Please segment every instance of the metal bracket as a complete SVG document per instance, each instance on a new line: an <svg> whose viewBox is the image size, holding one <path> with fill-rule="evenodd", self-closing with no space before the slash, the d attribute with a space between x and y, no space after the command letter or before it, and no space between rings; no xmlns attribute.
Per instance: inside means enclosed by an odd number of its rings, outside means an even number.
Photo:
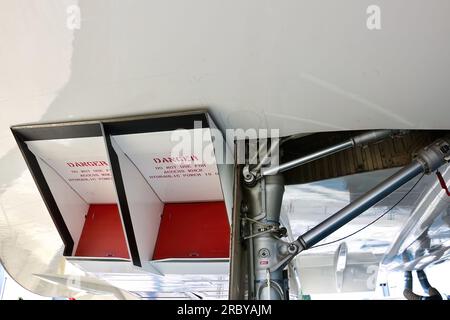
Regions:
<svg viewBox="0 0 450 320"><path fill-rule="evenodd" d="M283 244L284 244L281 248L287 252L283 259L282 259L276 264L270 268L269 267L270 272L274 272L277 270L282 269L294 259L296 255L300 253L301 252L300 247L293 243L285 243L283 240Z"/></svg>

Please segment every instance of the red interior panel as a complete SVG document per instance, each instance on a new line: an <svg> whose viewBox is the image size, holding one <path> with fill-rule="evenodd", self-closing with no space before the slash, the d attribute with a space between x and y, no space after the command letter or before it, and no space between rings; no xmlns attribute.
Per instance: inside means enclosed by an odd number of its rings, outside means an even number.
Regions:
<svg viewBox="0 0 450 320"><path fill-rule="evenodd" d="M224 202L202 202L200 203L176 203L165 204L153 257L154 260L168 258L225 258L229 257L230 228L225 207Z"/></svg>
<svg viewBox="0 0 450 320"><path fill-rule="evenodd" d="M89 209L78 245L75 256L92 257L112 257L129 258L128 250L120 216L117 205L115 204L94 204L89 206Z"/></svg>

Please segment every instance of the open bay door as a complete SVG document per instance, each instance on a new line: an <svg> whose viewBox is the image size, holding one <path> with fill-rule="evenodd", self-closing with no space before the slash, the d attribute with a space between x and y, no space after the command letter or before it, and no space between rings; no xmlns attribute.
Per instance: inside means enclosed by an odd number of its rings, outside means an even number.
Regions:
<svg viewBox="0 0 450 320"><path fill-rule="evenodd" d="M13 132L49 211L65 245L64 256L82 266L92 266L93 261L98 262L95 269L104 261L109 268L112 263L127 263L163 274L227 273L229 257L232 166L217 161L216 154L222 155L225 145L216 145L213 136L218 134L211 119L205 111L148 117L139 117L72 123L30 125L12 127Z"/></svg>

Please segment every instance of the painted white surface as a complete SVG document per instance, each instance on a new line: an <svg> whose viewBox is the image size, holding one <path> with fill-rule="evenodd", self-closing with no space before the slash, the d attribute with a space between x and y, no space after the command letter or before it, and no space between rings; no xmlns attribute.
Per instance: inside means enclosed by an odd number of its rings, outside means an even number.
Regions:
<svg viewBox="0 0 450 320"><path fill-rule="evenodd" d="M110 259L87 259L76 257L67 258L68 261L82 270L86 272L90 272L98 274L107 273L117 273L121 274L134 273L140 273L144 274L146 273L139 268L134 266L131 261L124 259L117 259L113 261Z"/></svg>
<svg viewBox="0 0 450 320"><path fill-rule="evenodd" d="M103 137L90 137L88 138L81 138L29 141L26 143L31 151L58 172L58 173L88 204L107 204L116 203L116 193L111 174L109 163L107 156Z"/></svg>
<svg viewBox="0 0 450 320"><path fill-rule="evenodd" d="M153 266L163 274L165 275L174 274L182 275L191 274L227 274L229 271L229 259L191 259L187 258L185 259L169 259L155 260L150 262L152 266Z"/></svg>
<svg viewBox="0 0 450 320"><path fill-rule="evenodd" d="M204 149L200 144L200 148L192 147L192 152L188 153L188 160L181 159L176 162L170 162L165 160L173 157L172 152L181 140L174 140L172 131L112 136L115 140L122 150L137 167L160 199L165 203L176 202L190 202L213 201L223 200L218 171L215 159L210 157L211 162L202 161L212 148L211 136L207 128L200 129L185 130L186 136L193 142L197 135L204 138ZM195 160L191 161L191 155L196 157L199 161Z"/></svg>
<svg viewBox="0 0 450 320"><path fill-rule="evenodd" d="M12 278L8 275L6 275L0 280L4 282L4 286L3 291L0 285L0 300L19 300L19 298L25 300L49 300L52 298L37 295L27 290L21 286Z"/></svg>
<svg viewBox="0 0 450 320"><path fill-rule="evenodd" d="M48 285L31 277L32 273L57 271L62 244L8 127L22 122L57 121L192 109L201 106L208 106L221 128L279 127L283 134L345 129L395 128L417 128L430 129L449 128L448 113L450 72L450 22L448 15L450 4L449 0L378 0L382 15L382 30L369 32L366 27L366 7L374 2L363 0L282 0L278 1L164 0L115 1L95 0L17 0L0 2L0 38L6 50L0 50L0 231L1 257L11 275L24 285L39 292L49 291ZM67 6L77 4L81 10L81 29L67 29Z"/></svg>
<svg viewBox="0 0 450 320"><path fill-rule="evenodd" d="M233 177L234 171L234 164L219 164L217 165L220 178L220 182L223 193L223 197L225 204L227 212L229 223L231 223L232 210L233 206L233 195L234 175Z"/></svg>
<svg viewBox="0 0 450 320"><path fill-rule="evenodd" d="M67 227L74 242L73 254L75 252L85 223L85 216L89 209L89 204L84 201L55 171L39 158L37 158L38 162L43 173L46 178L47 183L51 191Z"/></svg>
<svg viewBox="0 0 450 320"><path fill-rule="evenodd" d="M153 257L153 253L157 238L164 205L158 198L136 167L133 164L125 155L112 137L112 145L118 157L122 175L126 196L138 249L141 263L149 260Z"/></svg>
<svg viewBox="0 0 450 320"><path fill-rule="evenodd" d="M281 129L283 134L313 131L391 127L448 128L448 121L436 115L445 113L450 94L444 85L450 81L449 65L450 45L447 40L450 26L446 13L450 8L448 0L438 0L428 3L418 0L380 0L382 30L370 31L366 26L368 1L349 0L342 3L330 0L235 1L195 0L188 3L182 0L144 0L128 2L56 0L20 1L2 2L2 38L9 49L1 54L3 76L0 84L4 107L18 111L8 117L8 124L41 120L51 121L147 112L161 112L209 106L219 125L224 128L272 127ZM81 15L80 29L67 29L67 7L72 4L79 4ZM23 114L24 107L32 111Z"/></svg>
<svg viewBox="0 0 450 320"><path fill-rule="evenodd" d="M234 142L226 140L226 136L217 134L218 135L214 135L214 139L212 139L214 150L217 159L217 166L220 179L221 188L227 212L229 222L231 225L232 217L233 200L234 172L234 148ZM208 114L208 120L210 128L214 130L219 130L210 116Z"/></svg>

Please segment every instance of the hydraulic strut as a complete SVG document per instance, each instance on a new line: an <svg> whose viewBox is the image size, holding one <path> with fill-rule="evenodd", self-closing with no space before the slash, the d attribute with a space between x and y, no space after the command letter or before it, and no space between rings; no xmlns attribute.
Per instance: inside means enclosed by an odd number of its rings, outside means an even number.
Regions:
<svg viewBox="0 0 450 320"><path fill-rule="evenodd" d="M445 139L440 139L421 150L410 164L404 167L392 176L388 178L360 197L315 227L311 229L297 239L297 242L303 250L308 249L334 232L352 220L406 183L422 173L429 174L436 170L450 160L450 136Z"/></svg>
<svg viewBox="0 0 450 320"><path fill-rule="evenodd" d="M414 160L413 162L400 170L392 176L388 178L366 193L330 217L308 231L297 239L300 246L304 249L308 249L340 228L380 201L403 185L425 171L424 167L418 160Z"/></svg>
<svg viewBox="0 0 450 320"><path fill-rule="evenodd" d="M361 134L341 143L332 146L318 151L300 158L291 161L275 167L263 168L261 175L266 176L284 172L295 167L299 166L344 150L352 148L356 146L364 146L368 144L377 142L383 140L388 137L392 136L398 132L395 130L380 130L376 131L372 131L365 133Z"/></svg>
<svg viewBox="0 0 450 320"><path fill-rule="evenodd" d="M250 251L250 288L250 299L286 299L286 282L283 278L283 268L299 253L313 246L358 216L406 183L420 174L429 174L450 160L450 137L437 140L423 149L415 155L413 161L360 197L299 237L296 241L289 243L280 239L286 234L280 227L279 221L282 197L284 192L284 183L281 175L268 175L268 172L279 172L310 161L302 160L295 160L285 165L281 165L274 171L261 169L262 175L250 184L244 177L244 196L247 200L247 204L243 211L245 215L244 220L250 227L250 233L243 238L249 241ZM391 136L394 132L390 130L382 130L363 135L365 143L373 142ZM311 156L307 156L300 159L317 159L336 152L336 148L331 147L322 152L318 152ZM350 140L357 141L359 136Z"/></svg>
<svg viewBox="0 0 450 320"><path fill-rule="evenodd" d="M280 165L278 166L273 166L266 168L263 166L267 160L269 152L251 171L247 165L243 171L244 180L247 185L252 185L254 181L266 176L274 175L319 159L356 146L365 146L371 143L377 142L400 133L400 130L377 130L368 132L358 135L343 142L323 149L302 157ZM279 141L276 141L270 149L273 149L279 146Z"/></svg>

